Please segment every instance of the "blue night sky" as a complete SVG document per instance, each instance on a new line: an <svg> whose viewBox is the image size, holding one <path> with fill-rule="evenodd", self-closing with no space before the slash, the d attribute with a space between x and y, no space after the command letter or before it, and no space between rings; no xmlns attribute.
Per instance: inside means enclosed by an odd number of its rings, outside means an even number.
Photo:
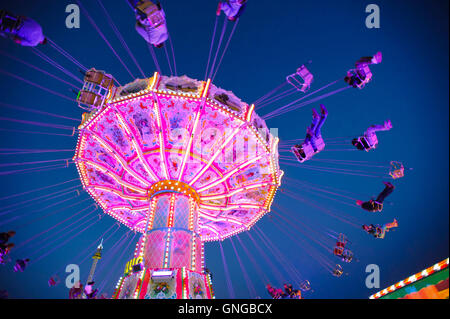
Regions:
<svg viewBox="0 0 450 319"><path fill-rule="evenodd" d="M342 77L358 58L383 51L383 63L371 67L375 78L364 90L350 89L322 100L328 108L329 116L322 130L325 141L329 138L359 136L370 124L382 124L388 117L394 125L391 131L378 133L379 147L370 152L328 150L351 149L351 145L329 145L304 166L280 164L286 176L281 187L305 199L302 203L278 191L274 202L272 218L264 217L257 225L288 261L288 266L269 252L253 228L249 233L258 244L257 249L246 233L238 236L274 286L289 282L299 285L289 265L294 265L303 278L311 282L315 292L304 293L304 298L365 298L381 289L448 257L449 228L448 75L448 1L379 0L375 1L289 1L249 0L214 82L250 103L280 84L302 64L310 60L315 79L312 91ZM0 175L0 231L18 230L13 242L27 244L12 251L12 259L29 257L32 261L24 273L13 273L11 263L0 267L0 289L8 290L10 298L68 298L68 292L63 283L50 289L46 281L56 272L63 278L66 264L80 264L82 280L86 280L97 240L107 229L112 236L104 243L104 256L97 269L95 282L110 296L127 260L131 258L138 236L131 233L125 241L127 229L123 225L114 233L113 219L98 212L80 219L93 210L93 200L83 191L76 197L79 181L74 181L51 188L6 199L11 195L77 179L76 167L72 163L69 167L43 171ZM0 81L1 93L0 102L79 119L83 111L74 103L25 83L4 73L12 73L66 96L76 98L69 86L3 55L7 53L79 86L75 81L33 54L32 50L0 38ZM75 0L1 1L0 7L33 18L41 24L46 35L85 65L112 73L122 84L133 80L83 14L80 29L67 29L65 7ZM79 125L76 121L23 111L0 104L0 172L25 169L30 166L8 166L3 164L72 158L77 137L26 133L22 131L71 134L70 130L36 126L10 121L5 118L56 124L72 127ZM217 0L162 1L174 47L178 74L203 79L215 18ZM352 199L337 197L342 203L293 186L296 180L334 189L339 193L358 194L365 201L383 189L380 178L320 171L309 168L331 165L318 159L379 162L400 161L414 169L394 183L396 188L381 214L371 214L354 205ZM103 1L118 28L147 76L151 76L156 69L144 40L134 31L134 16L125 0ZM332 264L340 261L311 239L330 230L345 233L358 260L343 266L347 276L335 278L321 266L317 259L320 253ZM278 128L280 141L303 138L311 119L311 108L319 106L317 102L266 121L269 128ZM230 298L219 243L205 243L206 266L213 272L213 286L217 298ZM97 2L84 0L85 7L134 75L139 76L138 70L115 36ZM222 242L235 298L252 298L229 239ZM265 280L234 237L233 242L259 296L266 299ZM400 227L381 240L374 239L359 228L362 223L390 223L396 217ZM365 28L365 7L372 2L378 4L381 11L381 29ZM381 275L380 289L368 289L365 285L365 267L369 264L379 265ZM76 66L47 45L37 48L81 78ZM60 150L56 152L8 155L8 149ZM157 54L163 73L170 74L162 48ZM274 103L257 111L263 115L284 105ZM36 198L59 191L62 196L46 201ZM333 166L353 170L374 171L371 167ZM285 100L289 102L302 96L299 92ZM339 218L332 217L317 205L335 213ZM289 227L276 213L292 221ZM343 222L340 217L356 222L356 226ZM59 164L55 162L35 165L39 167ZM346 86L343 80L332 89ZM276 266L267 263L266 257L272 259ZM281 231L275 225L283 225L287 230ZM296 240L285 236L286 231ZM217 32L221 31L222 17Z"/></svg>

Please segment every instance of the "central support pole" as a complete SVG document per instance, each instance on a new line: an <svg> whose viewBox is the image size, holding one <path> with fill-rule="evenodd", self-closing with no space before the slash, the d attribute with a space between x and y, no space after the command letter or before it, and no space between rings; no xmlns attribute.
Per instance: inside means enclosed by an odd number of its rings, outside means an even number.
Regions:
<svg viewBox="0 0 450 319"><path fill-rule="evenodd" d="M194 271L202 271L202 243L198 231L198 205L193 198L179 193L161 192L153 197L150 202L150 218L146 235L145 245L143 247L144 267L153 269L184 268Z"/></svg>
<svg viewBox="0 0 450 319"><path fill-rule="evenodd" d="M204 272L203 257L203 243L199 234L198 217L198 209L199 197L195 190L187 184L174 180L165 180L154 184L148 192L149 202L149 208L146 220L144 232L136 247L134 258L130 264L135 264L142 260L143 270L131 271L130 267L126 267L126 277L119 286L115 298L174 299L196 298L207 299L213 298L210 276Z"/></svg>

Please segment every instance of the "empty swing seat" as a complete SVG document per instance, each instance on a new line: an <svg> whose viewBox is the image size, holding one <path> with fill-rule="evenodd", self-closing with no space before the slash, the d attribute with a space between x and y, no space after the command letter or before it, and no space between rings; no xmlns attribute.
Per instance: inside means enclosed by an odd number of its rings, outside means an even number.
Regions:
<svg viewBox="0 0 450 319"><path fill-rule="evenodd" d="M90 111L101 108L105 102L112 94L114 86L114 80L112 76L102 71L96 70L95 68L91 68L85 73L83 86L78 95L77 100L78 103L81 108L86 109ZM81 106L85 105L86 107Z"/></svg>
<svg viewBox="0 0 450 319"><path fill-rule="evenodd" d="M304 66L306 65L303 65L297 69L296 73L294 73L286 77L286 81L299 91L303 92L304 93L309 90L310 86L313 81L314 77L310 71Z"/></svg>
<svg viewBox="0 0 450 319"><path fill-rule="evenodd" d="M398 162L391 161L392 168L391 169L389 173L390 176L394 179L404 177L404 167L402 163Z"/></svg>
<svg viewBox="0 0 450 319"><path fill-rule="evenodd" d="M80 94L78 99L76 100L80 103L81 103L97 107L101 105L102 99L101 101L101 96L95 93L82 90L84 91L80 91Z"/></svg>

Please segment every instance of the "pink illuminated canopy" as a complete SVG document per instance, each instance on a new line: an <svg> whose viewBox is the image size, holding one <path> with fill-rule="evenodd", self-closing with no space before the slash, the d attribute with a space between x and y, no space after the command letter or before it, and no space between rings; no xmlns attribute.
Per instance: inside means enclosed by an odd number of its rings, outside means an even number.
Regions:
<svg viewBox="0 0 450 319"><path fill-rule="evenodd" d="M209 82L198 81L185 77L165 77L156 73L152 78L139 80L117 89L101 110L94 111L80 127L80 133L74 159L84 187L105 212L135 231L144 232L146 219L149 209L149 191L155 183L162 181L172 181L164 184L165 191L184 192L176 185L177 181L187 184L194 190L199 209L199 233L203 241L219 240L248 229L269 210L283 173L279 168L277 138L272 136L263 121L253 111L253 105L246 105L231 92L218 88Z"/></svg>

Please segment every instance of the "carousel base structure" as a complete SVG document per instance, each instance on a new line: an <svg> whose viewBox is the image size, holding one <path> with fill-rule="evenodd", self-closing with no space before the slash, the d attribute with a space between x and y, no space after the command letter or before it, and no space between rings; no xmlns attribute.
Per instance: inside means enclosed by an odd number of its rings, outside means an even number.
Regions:
<svg viewBox="0 0 450 319"><path fill-rule="evenodd" d="M190 270L185 268L179 269L147 269L144 276L144 270L129 273L119 280L113 299L213 299L214 297L210 275Z"/></svg>

